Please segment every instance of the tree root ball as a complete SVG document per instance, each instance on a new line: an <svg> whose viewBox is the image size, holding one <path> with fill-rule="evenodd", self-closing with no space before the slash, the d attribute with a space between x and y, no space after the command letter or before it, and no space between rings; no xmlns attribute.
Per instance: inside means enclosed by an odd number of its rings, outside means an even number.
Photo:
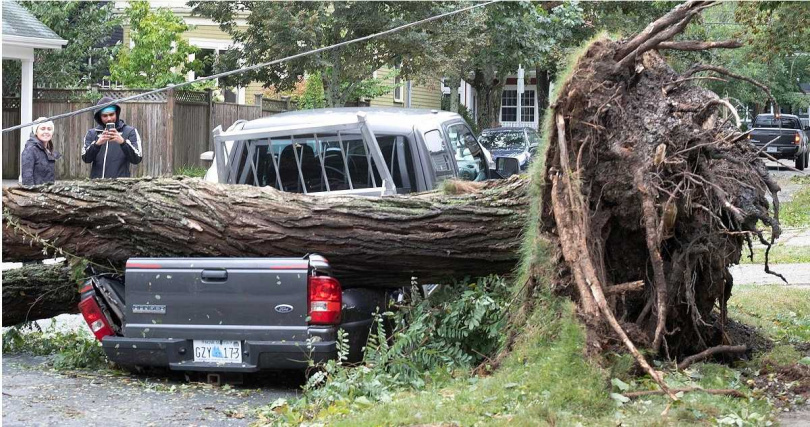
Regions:
<svg viewBox="0 0 810 427"><path fill-rule="evenodd" d="M733 282L728 266L739 263L744 247L753 237L765 241L757 226L760 222L771 228L772 239L779 236L777 186L771 179L761 158L735 125L735 119L717 95L676 73L656 50L638 51L634 61L623 61L628 44L600 38L586 49L560 88L547 131L550 143L545 164L543 188L540 232L552 234L560 243L569 280L586 321L598 328L601 324L599 292L611 313L634 339L673 359L694 354L715 345L732 344L724 330L727 300L732 296ZM774 205L771 210L767 196L771 193ZM625 287L612 293L611 289L617 286ZM643 280L644 286L631 285Z"/></svg>

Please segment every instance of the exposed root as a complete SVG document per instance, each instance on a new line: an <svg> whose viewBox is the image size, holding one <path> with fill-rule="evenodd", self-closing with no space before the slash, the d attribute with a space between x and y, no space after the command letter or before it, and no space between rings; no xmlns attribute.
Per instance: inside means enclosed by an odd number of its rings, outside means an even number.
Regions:
<svg viewBox="0 0 810 427"><path fill-rule="evenodd" d="M745 353L748 349L746 345L728 346L730 345L722 345L720 346L712 347L700 353L688 357L678 364L677 366L679 370L683 370L695 363L702 361L717 354L730 353Z"/></svg>
<svg viewBox="0 0 810 427"><path fill-rule="evenodd" d="M659 43L656 48L660 50L665 49L688 51L698 51L722 48L732 49L742 47L742 43L736 40L728 40L724 41L716 41L712 42L696 41L672 41Z"/></svg>
<svg viewBox="0 0 810 427"><path fill-rule="evenodd" d="M670 389L670 391L677 393L682 392L684 393L689 392L702 392L714 395L723 395L741 398L746 398L747 396L738 390L730 389L705 389L698 387L689 387L687 388ZM628 392L623 393L624 397L633 398L665 394L664 390L650 390L646 391Z"/></svg>

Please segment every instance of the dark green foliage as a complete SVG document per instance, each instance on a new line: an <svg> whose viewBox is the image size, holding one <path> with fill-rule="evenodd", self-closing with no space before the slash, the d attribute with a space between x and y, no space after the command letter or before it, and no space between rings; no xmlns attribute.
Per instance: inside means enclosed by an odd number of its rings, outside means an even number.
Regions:
<svg viewBox="0 0 810 427"><path fill-rule="evenodd" d="M35 87L74 87L85 86L96 82L108 74L110 57L114 54L115 48L105 46L115 28L121 22L112 14L113 2L55 1L22 1L18 2L68 43L61 50L45 49L37 49L34 66L34 77ZM3 96L19 93L20 81L20 62L3 60Z"/></svg>
<svg viewBox="0 0 810 427"><path fill-rule="evenodd" d="M422 2L257 2L250 1L218 2L191 1L195 14L211 18L242 47L231 50L220 57L220 62L215 68L219 71L238 68L239 64L253 65L373 34L430 16L448 7L440 3ZM424 26L290 61L224 79L228 85L260 81L281 91L291 90L304 74L321 73L327 106L340 106L358 95L357 90L368 84L373 72L384 66L400 63L403 78L415 74L421 58L431 45L428 26ZM243 12L249 12L246 29L236 27L236 18Z"/></svg>
<svg viewBox="0 0 810 427"><path fill-rule="evenodd" d="M491 277L441 287L427 299L415 297L413 301L393 312L384 312L377 315L367 344L363 363L356 367L347 367L345 362L348 351L348 338L341 330L338 339L339 358L318 367L305 386L305 397L291 406L279 411L279 403L261 409L260 413L269 418L299 424L321 409L337 402L365 405L374 402L389 402L396 391L406 387L421 389L430 381L451 376L458 369L468 371L497 352L502 344L505 313L509 303L510 290L507 281L498 277ZM393 334L386 334L386 324L393 325Z"/></svg>
<svg viewBox="0 0 810 427"><path fill-rule="evenodd" d="M130 36L135 44L132 48L124 47L120 49L110 70L112 79L132 88L146 88L163 87L169 84L185 82L187 70L199 70L199 64L195 62L188 63L188 56L199 51L180 35L189 29L181 17L176 16L168 9L151 9L147 1L134 1L130 3L125 12L127 23L130 27Z"/></svg>

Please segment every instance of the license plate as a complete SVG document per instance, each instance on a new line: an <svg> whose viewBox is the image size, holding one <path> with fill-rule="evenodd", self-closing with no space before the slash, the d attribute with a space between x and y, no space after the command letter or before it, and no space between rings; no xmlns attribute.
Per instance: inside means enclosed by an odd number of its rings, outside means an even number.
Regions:
<svg viewBox="0 0 810 427"><path fill-rule="evenodd" d="M194 362L229 363L242 363L241 341L217 340L193 340L194 354Z"/></svg>
<svg viewBox="0 0 810 427"><path fill-rule="evenodd" d="M767 152L769 153L773 153L778 152L778 148L776 147L767 147Z"/></svg>

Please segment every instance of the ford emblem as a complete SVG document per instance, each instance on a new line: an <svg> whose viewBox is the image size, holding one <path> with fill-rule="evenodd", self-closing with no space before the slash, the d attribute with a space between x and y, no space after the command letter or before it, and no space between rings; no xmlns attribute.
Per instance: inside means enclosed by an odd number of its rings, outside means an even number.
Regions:
<svg viewBox="0 0 810 427"><path fill-rule="evenodd" d="M288 304L282 304L275 306L275 311L282 314L289 313L293 311L293 306Z"/></svg>

